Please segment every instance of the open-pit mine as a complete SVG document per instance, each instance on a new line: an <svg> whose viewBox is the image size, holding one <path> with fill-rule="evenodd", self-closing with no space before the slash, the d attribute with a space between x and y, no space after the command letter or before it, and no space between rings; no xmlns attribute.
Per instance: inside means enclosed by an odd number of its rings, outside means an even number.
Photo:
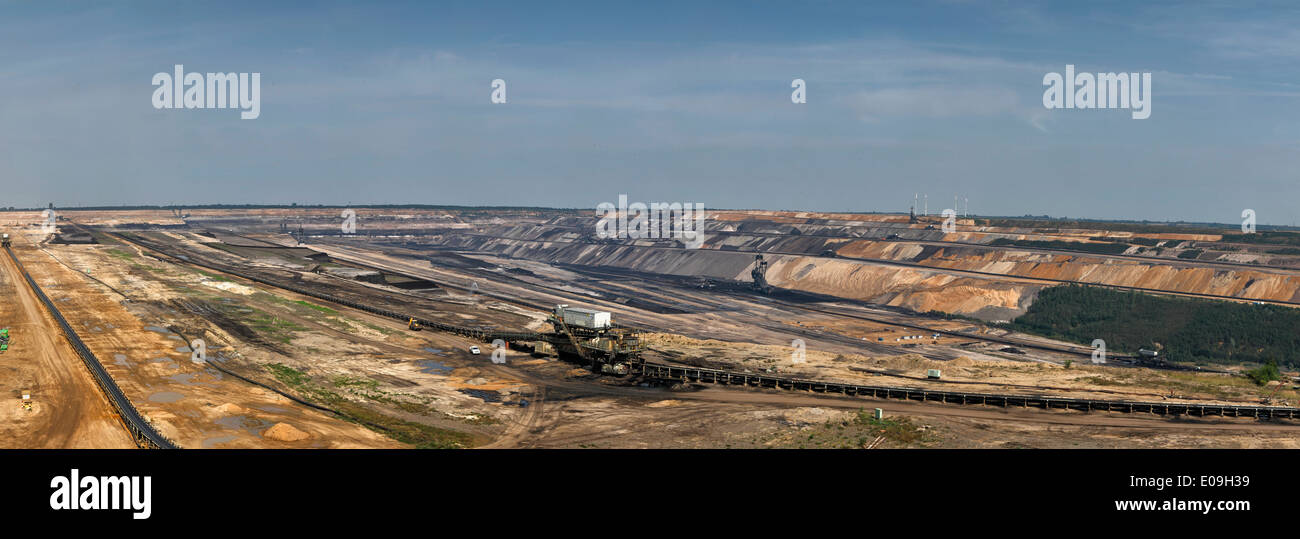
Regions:
<svg viewBox="0 0 1300 539"><path fill-rule="evenodd" d="M962 217L950 228L940 218L914 215L708 210L697 245L670 238L621 239L596 232L600 214L586 209L391 207L289 207L15 210L0 213L6 243L0 261L0 396L0 444L11 448L523 448L1300 447L1300 344L1296 325L1300 294L1300 235L1279 231L1248 237L1225 227Z"/></svg>

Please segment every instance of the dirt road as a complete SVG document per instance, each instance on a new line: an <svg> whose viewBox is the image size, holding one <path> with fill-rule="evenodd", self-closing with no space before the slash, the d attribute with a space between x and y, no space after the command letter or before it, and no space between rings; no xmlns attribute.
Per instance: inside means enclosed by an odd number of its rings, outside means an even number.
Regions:
<svg viewBox="0 0 1300 539"><path fill-rule="evenodd" d="M0 294L7 300L0 303L0 326L10 328L12 343L9 350L0 356L0 435L0 447L15 448L134 448L135 444L92 379L81 360L63 337L57 323L46 311L7 254L0 250ZM30 391L34 405L31 411L22 410L20 400L22 391ZM20 238L15 238L15 251L20 258L31 249L22 248Z"/></svg>

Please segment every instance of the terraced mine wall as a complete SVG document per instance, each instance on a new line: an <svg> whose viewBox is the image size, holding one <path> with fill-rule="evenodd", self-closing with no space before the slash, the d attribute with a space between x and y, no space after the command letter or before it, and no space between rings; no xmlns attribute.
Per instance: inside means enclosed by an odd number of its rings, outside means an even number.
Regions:
<svg viewBox="0 0 1300 539"><path fill-rule="evenodd" d="M1195 267L1147 257L1114 258L1017 248L992 249L980 246L944 245L837 237L807 236L770 223L709 224L703 249L684 249L674 240L610 240L595 238L581 219L563 218L552 223L486 227L482 232L448 231L432 239L440 246L539 261L612 267L670 275L748 281L754 253L762 253L769 264L768 281L778 287L902 307L920 312L937 311L994 321L1008 321L1025 312L1040 289L1053 283L1030 283L1017 278L1082 283L1206 296L1300 303L1300 276L1288 272L1237 264L1215 267ZM920 241L942 241L941 231L911 230L940 237ZM889 229L871 231L878 237ZM735 230L718 233L722 226Z"/></svg>
<svg viewBox="0 0 1300 539"><path fill-rule="evenodd" d="M1001 281L995 278L954 275L945 272L827 257L768 253L762 253L769 264L767 281L777 287L910 309L919 312L938 311L991 320L1009 320L1024 312L1042 285ZM756 252L727 249L687 249L674 247L671 242L634 241L629 244L589 243L561 234L551 238L517 240L509 237L467 234L447 234L438 246L494 254L506 257L598 267L610 267L659 274L749 282Z"/></svg>
<svg viewBox="0 0 1300 539"><path fill-rule="evenodd" d="M1119 260L1081 254L1077 255L1012 249L996 250L957 246L940 247L890 242L854 242L839 250L840 255L914 262L932 267L1005 274L1015 276L1160 290L1174 292L1278 301L1300 302L1300 276L1266 269L1255 269L1245 265L1234 267L1190 267L1157 261Z"/></svg>

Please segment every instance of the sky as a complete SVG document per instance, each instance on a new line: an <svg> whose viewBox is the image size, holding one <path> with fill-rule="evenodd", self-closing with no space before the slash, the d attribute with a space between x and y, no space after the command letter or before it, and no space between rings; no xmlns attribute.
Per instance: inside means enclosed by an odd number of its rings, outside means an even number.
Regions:
<svg viewBox="0 0 1300 539"><path fill-rule="evenodd" d="M32 207L155 204L405 204L591 207L626 194L631 201L701 203L706 207L838 211L906 211L915 193L928 194L931 214L951 207L954 194L967 199L971 214L1239 222L1243 209L1255 209L1259 224L1290 225L1300 220L1300 4L1232 2L885 2L783 1L711 2L187 2L0 2L0 206ZM1151 72L1151 118L1135 121L1128 110L1045 109L1043 77L1071 63L1077 72ZM261 73L261 115L245 121L237 110L155 109L153 76L178 64L188 72ZM791 80L806 82L806 104L791 103ZM491 103L493 79L506 82L506 103Z"/></svg>

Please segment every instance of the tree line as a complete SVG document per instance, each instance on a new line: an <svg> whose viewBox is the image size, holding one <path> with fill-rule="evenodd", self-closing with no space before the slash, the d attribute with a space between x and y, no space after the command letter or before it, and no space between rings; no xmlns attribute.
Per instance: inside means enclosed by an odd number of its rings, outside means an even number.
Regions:
<svg viewBox="0 0 1300 539"><path fill-rule="evenodd" d="M1011 329L1089 345L1096 339L1103 339L1111 352L1133 353L1142 348L1160 350L1162 356L1171 361L1227 364L1276 362L1282 366L1300 367L1300 309L1276 305L1265 305L1163 296L1078 285L1062 285L1042 290L1027 312L1004 326Z"/></svg>

